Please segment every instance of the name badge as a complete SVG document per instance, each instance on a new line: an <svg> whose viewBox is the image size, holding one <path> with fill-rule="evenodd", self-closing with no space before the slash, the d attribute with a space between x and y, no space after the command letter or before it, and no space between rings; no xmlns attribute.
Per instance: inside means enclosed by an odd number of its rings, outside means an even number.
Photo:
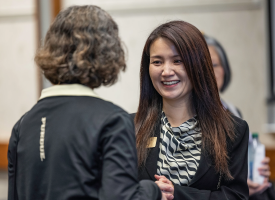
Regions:
<svg viewBox="0 0 275 200"><path fill-rule="evenodd" d="M156 146L157 138L158 137L151 137L149 140L146 148L152 148Z"/></svg>

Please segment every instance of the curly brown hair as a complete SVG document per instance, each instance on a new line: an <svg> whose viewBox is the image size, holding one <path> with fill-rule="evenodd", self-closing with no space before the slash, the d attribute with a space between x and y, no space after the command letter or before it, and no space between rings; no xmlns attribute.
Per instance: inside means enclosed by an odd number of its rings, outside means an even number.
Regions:
<svg viewBox="0 0 275 200"><path fill-rule="evenodd" d="M120 70L125 71L126 67L124 52L118 33L118 26L107 12L96 6L90 5L88 6L72 6L60 12L50 27L46 35L43 47L39 49L35 57L35 60L37 64L42 70L46 78L53 84L62 84L79 83L88 86L92 88L96 88L102 85L113 85L117 80Z"/></svg>

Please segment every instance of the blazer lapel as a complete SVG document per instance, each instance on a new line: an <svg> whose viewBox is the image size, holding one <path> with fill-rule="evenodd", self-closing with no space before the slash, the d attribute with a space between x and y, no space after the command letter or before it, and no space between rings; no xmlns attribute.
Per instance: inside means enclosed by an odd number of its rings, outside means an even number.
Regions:
<svg viewBox="0 0 275 200"><path fill-rule="evenodd" d="M155 181L156 180L154 176L157 172L157 161L159 156L159 152L160 134L160 126L157 126L154 136L158 138L157 139L155 147L151 148L150 148L148 156L146 161L145 168L148 174L151 179L151 180Z"/></svg>
<svg viewBox="0 0 275 200"><path fill-rule="evenodd" d="M211 164L209 157L205 155L204 151L202 150L201 154L201 158L199 162L199 165L197 171L195 175L191 181L188 186L191 186L199 180L200 180L201 177L209 170L211 165L210 162Z"/></svg>

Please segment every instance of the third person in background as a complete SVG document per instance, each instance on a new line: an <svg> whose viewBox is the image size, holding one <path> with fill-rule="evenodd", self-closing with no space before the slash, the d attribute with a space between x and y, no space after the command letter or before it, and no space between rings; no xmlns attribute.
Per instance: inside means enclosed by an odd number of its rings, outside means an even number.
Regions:
<svg viewBox="0 0 275 200"><path fill-rule="evenodd" d="M226 53L224 49L220 43L214 38L206 35L203 35L208 45L209 50L217 83L218 89L220 93L224 92L229 85L231 80L231 70L230 65L228 61ZM268 182L270 174L270 170L269 165L270 160L267 156L262 162L262 167L258 169L261 175L265 177L264 183L261 185L253 182L249 179L247 179L247 183L249 188L249 200L264 200L275 199L274 190L270 189L271 184ZM233 105L227 101L221 100L223 106L229 111L237 117L242 118L241 112ZM251 134L250 136L250 142L251 140ZM273 198L271 197L273 192Z"/></svg>

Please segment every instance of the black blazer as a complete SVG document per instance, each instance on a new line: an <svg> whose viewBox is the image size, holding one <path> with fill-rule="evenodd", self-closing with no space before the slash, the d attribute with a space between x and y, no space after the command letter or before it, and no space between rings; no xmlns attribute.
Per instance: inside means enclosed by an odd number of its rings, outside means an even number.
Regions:
<svg viewBox="0 0 275 200"><path fill-rule="evenodd" d="M43 90L41 98L33 108L25 115L23 120L19 120L14 127L11 135L8 152L9 167L9 179L8 200L83 200L140 200L146 199L155 200L161 200L161 191L154 182L146 180L138 182L137 159L134 125L128 114L116 105L98 98L90 88L76 84L56 86ZM44 122L40 119L47 118Z"/></svg>
<svg viewBox="0 0 275 200"><path fill-rule="evenodd" d="M236 138L233 143L228 139L227 143L228 145L228 154L230 158L229 164L229 168L234 180L228 181L221 177L220 189L217 189L218 183L221 175L215 171L213 164L211 162L209 157L204 154L204 149L202 149L202 153L198 169L189 186L174 185L174 200L247 200L249 196L249 192L247 184L247 173L248 175L247 159L248 143L249 129L247 123L243 120L234 116L235 124L235 130ZM139 169L139 179L142 180L146 179L156 181L154 176L157 172L157 163L159 152L160 132L158 127L154 135L157 137L156 147L150 149L148 157L145 166ZM134 113L131 117L134 118Z"/></svg>

